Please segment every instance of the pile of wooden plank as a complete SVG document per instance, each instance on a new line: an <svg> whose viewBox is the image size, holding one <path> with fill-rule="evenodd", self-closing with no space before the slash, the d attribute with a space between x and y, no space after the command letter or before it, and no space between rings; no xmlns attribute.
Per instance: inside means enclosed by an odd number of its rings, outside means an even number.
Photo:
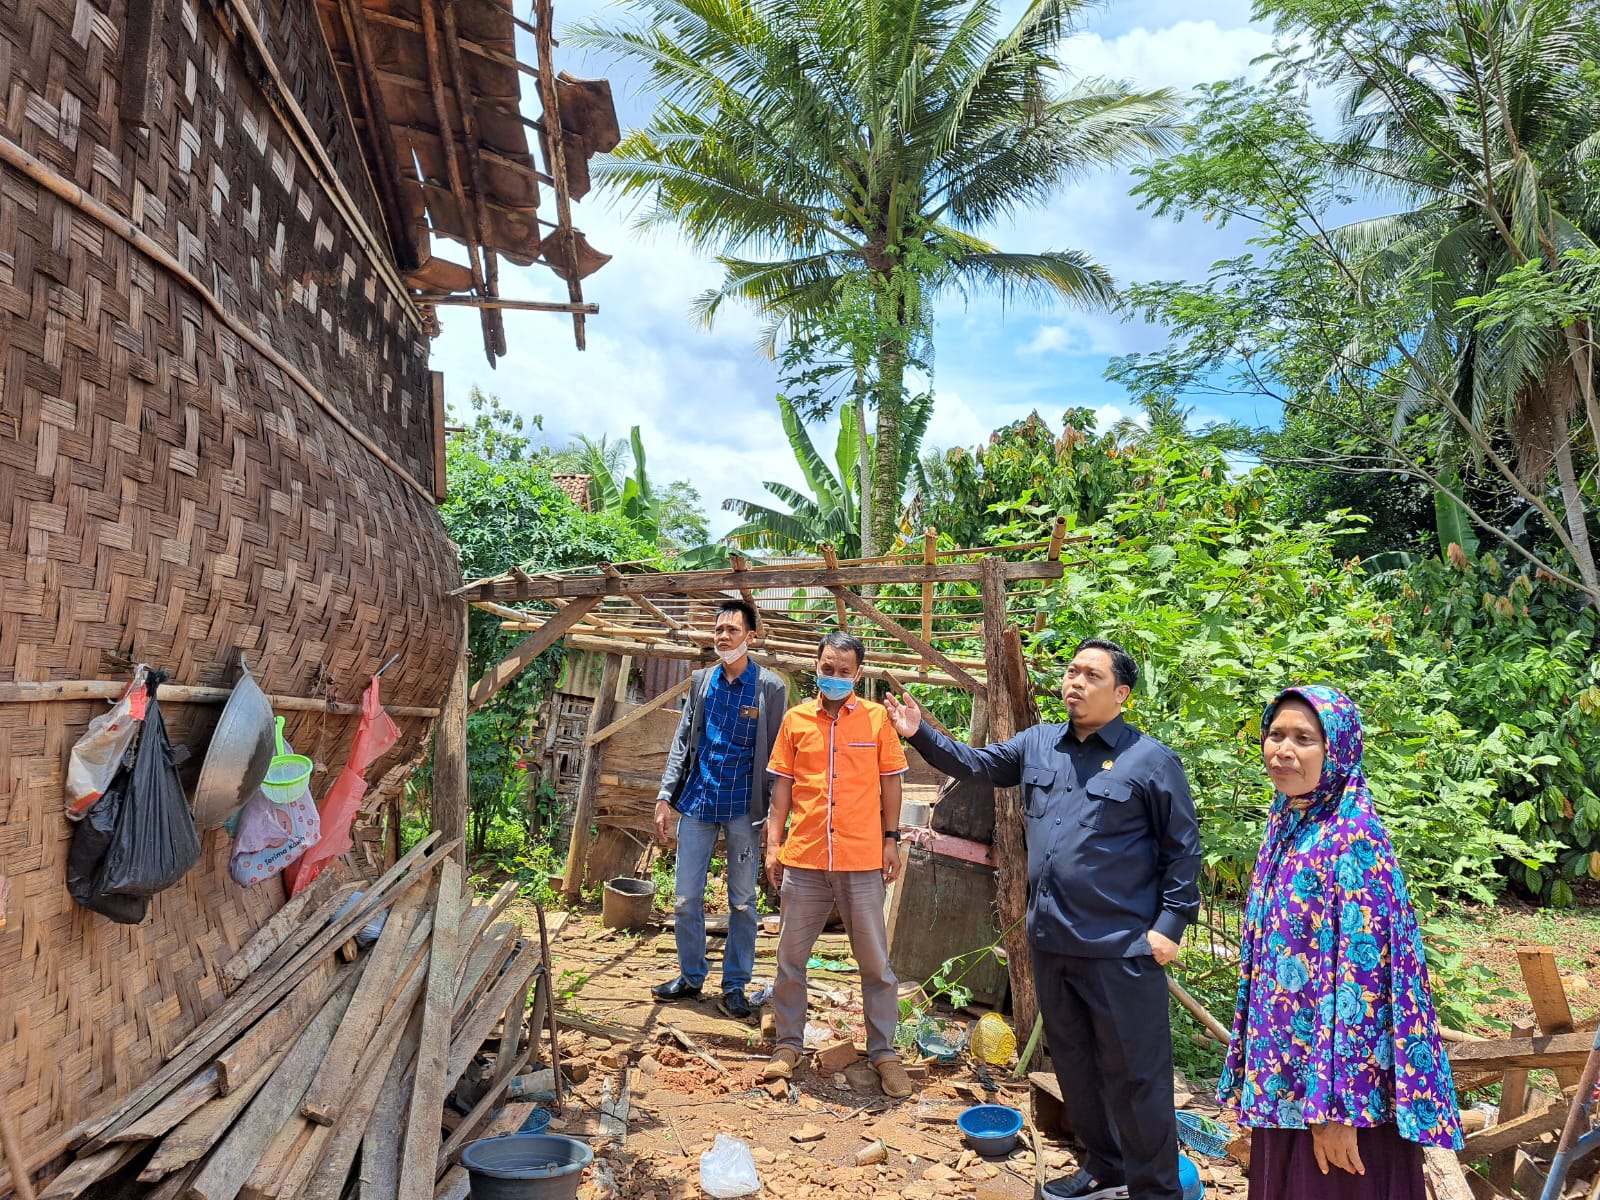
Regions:
<svg viewBox="0 0 1600 1200"><path fill-rule="evenodd" d="M529 1062L542 1025L548 1024L553 1066L558 1052L542 914L538 942L523 940L513 923L497 920L516 885L481 904L465 893L460 864L433 834L371 885L309 889L283 909L223 970L233 989L228 999L185 1039L155 1076L82 1132L74 1161L40 1192L39 1200L69 1200L113 1175L137 1176L155 1200L336 1200L351 1194L366 1200L426 1200L465 1192L453 1155L484 1128L507 1085ZM471 1112L445 1112L446 1099L465 1075L475 1082ZM382 917L381 931L368 950L359 950L354 938Z"/></svg>

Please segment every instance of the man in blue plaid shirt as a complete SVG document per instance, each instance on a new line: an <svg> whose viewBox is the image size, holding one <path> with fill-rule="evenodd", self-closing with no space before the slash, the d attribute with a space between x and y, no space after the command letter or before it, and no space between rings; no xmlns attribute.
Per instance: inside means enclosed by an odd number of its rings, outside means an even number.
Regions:
<svg viewBox="0 0 1600 1200"><path fill-rule="evenodd" d="M787 707L788 691L783 680L748 657L757 626L756 609L746 601L729 599L717 609L713 644L721 664L693 672L689 694L669 756L655 811L657 840L666 844L676 815L675 929L679 963L678 978L651 989L655 999L669 1001L699 998L708 972L703 897L711 858L720 834L727 840L729 927L724 952L718 1009L735 1019L747 1020L753 1012L744 992L753 971L757 923L755 904L761 833L773 781L765 766Z"/></svg>

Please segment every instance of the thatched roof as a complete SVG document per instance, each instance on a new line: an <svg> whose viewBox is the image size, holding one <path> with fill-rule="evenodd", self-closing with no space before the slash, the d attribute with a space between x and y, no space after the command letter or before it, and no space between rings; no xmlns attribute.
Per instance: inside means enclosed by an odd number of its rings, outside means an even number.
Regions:
<svg viewBox="0 0 1600 1200"><path fill-rule="evenodd" d="M584 304L580 280L608 261L572 225L571 202L590 190L588 159L617 145L618 128L608 83L558 75L552 61L551 0L536 0L531 24L515 16L509 0L318 0L317 7L362 144L398 263L424 310L444 303L480 307L490 362L507 350L501 312L506 308L538 308L572 313L579 347L584 344L583 319L594 307ZM543 263L567 281L569 300L563 304L507 301L500 296L497 255L520 265ZM543 115L537 121L522 115L523 83L536 90ZM522 62L517 56L517 30L528 33L536 62ZM461 250L436 254L435 234L458 242ZM535 159L529 131L538 135L544 166ZM560 138L547 138L551 127L560 127Z"/></svg>

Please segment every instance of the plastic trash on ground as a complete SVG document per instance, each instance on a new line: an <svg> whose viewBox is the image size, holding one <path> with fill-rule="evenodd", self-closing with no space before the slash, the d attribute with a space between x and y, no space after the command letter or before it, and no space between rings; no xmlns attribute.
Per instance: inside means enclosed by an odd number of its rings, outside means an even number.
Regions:
<svg viewBox="0 0 1600 1200"><path fill-rule="evenodd" d="M109 788L131 745L145 714L148 695L146 684L148 667L141 663L135 669L132 680L111 709L92 720L86 732L73 747L68 764L65 788L67 817L75 821L81 819Z"/></svg>
<svg viewBox="0 0 1600 1200"><path fill-rule="evenodd" d="M970 1047L975 1056L991 1066L1003 1066L1008 1064L1015 1055L1017 1047L1014 1033L999 1013L990 1012L982 1016L972 1030L970 1037Z"/></svg>
<svg viewBox="0 0 1600 1200"><path fill-rule="evenodd" d="M723 1133L718 1133L711 1149L702 1153L700 1161L700 1185L707 1194L720 1200L752 1194L760 1189L760 1182L750 1147L743 1141Z"/></svg>

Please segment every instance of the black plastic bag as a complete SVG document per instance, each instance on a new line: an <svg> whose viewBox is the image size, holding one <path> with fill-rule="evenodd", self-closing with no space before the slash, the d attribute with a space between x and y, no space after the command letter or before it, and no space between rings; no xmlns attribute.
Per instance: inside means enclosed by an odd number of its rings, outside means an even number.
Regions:
<svg viewBox="0 0 1600 1200"><path fill-rule="evenodd" d="M156 696L158 686L166 677L162 671L149 672L149 704L134 757L132 773L97 882L100 893L147 897L175 884L201 857L201 846L196 826L176 769L178 757L170 743Z"/></svg>
<svg viewBox="0 0 1600 1200"><path fill-rule="evenodd" d="M132 774L131 768L126 761L118 769L105 791L73 826L73 836L67 863L67 884L70 895L80 905L122 924L139 924L147 914L148 898L141 896L107 895L99 890L97 881L106 852L112 841Z"/></svg>

